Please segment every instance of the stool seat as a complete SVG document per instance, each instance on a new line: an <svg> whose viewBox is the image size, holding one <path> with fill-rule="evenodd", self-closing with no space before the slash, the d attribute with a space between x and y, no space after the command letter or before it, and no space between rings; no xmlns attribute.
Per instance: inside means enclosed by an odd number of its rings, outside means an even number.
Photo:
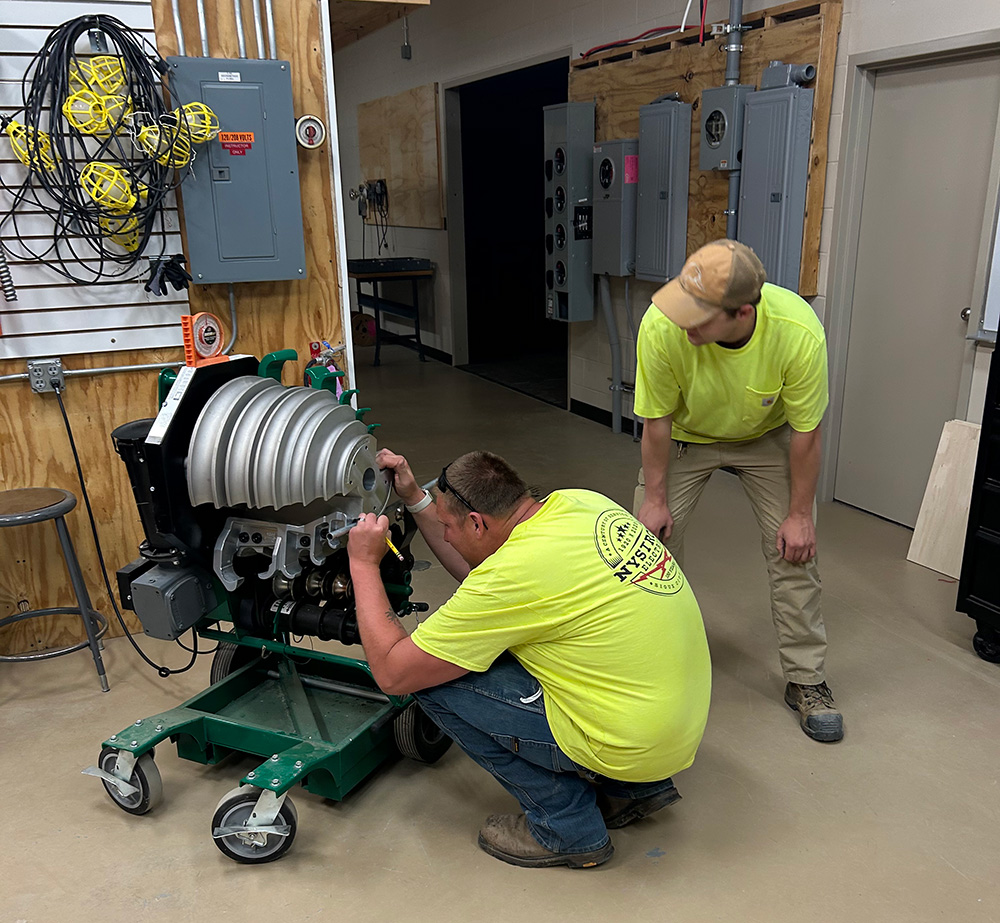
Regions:
<svg viewBox="0 0 1000 923"><path fill-rule="evenodd" d="M0 662L15 662L47 659L89 648L95 664L103 692L109 689L100 649L100 639L106 632L108 627L106 618L91 607L91 603L64 517L77 503L75 495L67 490L56 488L21 488L0 491L0 528L26 525L53 520L77 603L77 607L60 607L24 610L0 619L0 628L28 619L57 615L76 614L82 619L87 637L77 644L55 649L0 655Z"/></svg>
<svg viewBox="0 0 1000 923"><path fill-rule="evenodd" d="M76 507L76 497L67 490L56 488L20 488L0 491L0 527L20 525L51 519L64 515Z"/></svg>

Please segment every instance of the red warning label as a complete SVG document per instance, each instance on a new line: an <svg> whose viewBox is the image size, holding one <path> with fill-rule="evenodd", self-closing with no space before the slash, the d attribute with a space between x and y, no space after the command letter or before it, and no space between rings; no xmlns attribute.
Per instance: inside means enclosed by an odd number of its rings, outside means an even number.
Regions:
<svg viewBox="0 0 1000 923"><path fill-rule="evenodd" d="M252 149L255 136L254 132L220 132L218 136L222 148L228 151L231 156L245 156L248 150Z"/></svg>

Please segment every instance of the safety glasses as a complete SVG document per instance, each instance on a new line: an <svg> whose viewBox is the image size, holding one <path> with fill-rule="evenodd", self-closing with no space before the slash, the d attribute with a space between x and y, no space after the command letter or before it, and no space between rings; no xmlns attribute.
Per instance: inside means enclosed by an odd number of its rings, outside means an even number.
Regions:
<svg viewBox="0 0 1000 923"><path fill-rule="evenodd" d="M451 463L448 464L442 470L437 482L437 487L440 493L450 492L465 506L472 512L478 513L474 506L448 482L446 475L447 470ZM484 519L483 524L484 529L489 529Z"/></svg>

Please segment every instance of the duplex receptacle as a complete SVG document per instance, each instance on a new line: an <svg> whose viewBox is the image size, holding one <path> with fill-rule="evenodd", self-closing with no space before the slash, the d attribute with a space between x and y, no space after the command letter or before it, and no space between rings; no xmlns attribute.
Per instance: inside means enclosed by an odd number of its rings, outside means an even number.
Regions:
<svg viewBox="0 0 1000 923"><path fill-rule="evenodd" d="M65 390L65 380L62 360L58 357L34 359L27 361L27 370L32 390L37 393L54 392L53 381L57 382L60 391Z"/></svg>

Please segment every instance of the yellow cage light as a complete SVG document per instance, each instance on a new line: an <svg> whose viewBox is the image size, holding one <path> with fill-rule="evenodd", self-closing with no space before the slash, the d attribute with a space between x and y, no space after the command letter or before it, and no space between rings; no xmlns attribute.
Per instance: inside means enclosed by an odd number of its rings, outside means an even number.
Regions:
<svg viewBox="0 0 1000 923"><path fill-rule="evenodd" d="M127 130L133 111L132 100L130 96L124 96L116 94L102 96L102 101L107 114L107 131L118 130Z"/></svg>
<svg viewBox="0 0 1000 923"><path fill-rule="evenodd" d="M62 106L62 113L70 124L84 134L94 135L107 131L108 123L108 113L103 98L88 89L80 89L67 97Z"/></svg>
<svg viewBox="0 0 1000 923"><path fill-rule="evenodd" d="M128 251L133 251L138 248L141 237L139 221L134 215L129 214L125 215L116 215L100 216L99 221L100 226L112 241Z"/></svg>
<svg viewBox="0 0 1000 923"><path fill-rule="evenodd" d="M171 114L181 128L185 130L195 144L208 142L217 136L220 129L220 125L218 117L210 107L199 101L191 101L174 110Z"/></svg>
<svg viewBox="0 0 1000 923"><path fill-rule="evenodd" d="M92 58L89 63L90 77L90 82L93 89L99 89L105 95L115 94L125 86L127 81L124 66L121 58L113 55L100 55Z"/></svg>
<svg viewBox="0 0 1000 923"><path fill-rule="evenodd" d="M142 128L137 135L137 140L141 147L145 150L161 165L181 169L191 161L191 143L189 135L185 132L173 127L162 127L158 125L150 125Z"/></svg>
<svg viewBox="0 0 1000 923"><path fill-rule="evenodd" d="M12 118L7 125L6 129L14 154L23 164L50 172L55 170L58 157L52 148L51 139L47 133L22 124Z"/></svg>
<svg viewBox="0 0 1000 923"><path fill-rule="evenodd" d="M91 161L85 165L80 174L79 181L82 188L100 207L112 212L127 212L136 204L136 197L124 171L110 163L99 161Z"/></svg>

